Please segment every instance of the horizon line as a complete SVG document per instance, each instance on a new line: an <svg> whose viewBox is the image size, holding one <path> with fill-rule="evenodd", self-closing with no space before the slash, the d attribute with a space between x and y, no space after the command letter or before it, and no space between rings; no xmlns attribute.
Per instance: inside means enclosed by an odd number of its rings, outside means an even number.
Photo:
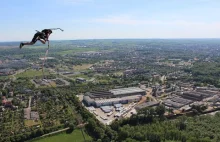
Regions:
<svg viewBox="0 0 220 142"><path fill-rule="evenodd" d="M176 39L220 39L220 37L216 38L93 38L77 39L59 39L49 40L52 41L65 41L80 40L147 40L152 39L156 40L163 39L161 40L165 39L163 40ZM0 43L7 42L22 42L19 40L15 40L11 41L0 41ZM26 42L30 40L25 41L24 39L24 42Z"/></svg>

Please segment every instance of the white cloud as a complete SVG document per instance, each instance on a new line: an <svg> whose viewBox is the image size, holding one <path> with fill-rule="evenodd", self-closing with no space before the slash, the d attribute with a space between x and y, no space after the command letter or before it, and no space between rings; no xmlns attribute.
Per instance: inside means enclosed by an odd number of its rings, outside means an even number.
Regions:
<svg viewBox="0 0 220 142"><path fill-rule="evenodd" d="M168 21L158 20L153 20L139 19L135 19L130 16L126 15L120 15L118 16L109 16L105 18L99 18L90 20L90 22L101 23L111 24L124 25L157 25L171 25L188 26L200 26L215 25L219 25L220 23L220 22L211 23L203 22L198 22L182 20L172 20Z"/></svg>

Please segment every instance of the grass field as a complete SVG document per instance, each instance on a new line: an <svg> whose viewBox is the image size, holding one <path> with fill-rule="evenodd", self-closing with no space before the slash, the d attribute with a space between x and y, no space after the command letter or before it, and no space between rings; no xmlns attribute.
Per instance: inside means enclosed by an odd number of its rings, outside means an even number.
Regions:
<svg viewBox="0 0 220 142"><path fill-rule="evenodd" d="M75 75L69 76L70 78L75 79L81 77L79 78L84 78L88 80L89 79L90 79L87 75L81 74L77 74L79 75Z"/></svg>
<svg viewBox="0 0 220 142"><path fill-rule="evenodd" d="M26 120L24 121L25 125L25 126L30 127L36 125L40 125L41 124L40 121L36 122L33 120Z"/></svg>
<svg viewBox="0 0 220 142"><path fill-rule="evenodd" d="M63 133L57 135L51 136L37 140L31 142L84 142L83 136L80 130L76 129L77 130L74 130L71 134ZM86 133L84 133L86 140L91 140L91 136L90 138Z"/></svg>
<svg viewBox="0 0 220 142"><path fill-rule="evenodd" d="M93 65L91 64L83 64L81 65L73 66L74 71L80 71L88 69Z"/></svg>
<svg viewBox="0 0 220 142"><path fill-rule="evenodd" d="M38 70L31 70L33 69L29 70L26 71L16 75L16 77L28 77L41 76L43 75L42 72L42 70L36 71ZM46 71L44 71L44 75L46 75L50 74Z"/></svg>
<svg viewBox="0 0 220 142"><path fill-rule="evenodd" d="M65 55L63 54L71 54L69 53L73 54L77 53L76 54L79 52L83 52L92 51L97 51L100 49L98 48L93 47L95 48L87 48L73 47L73 49L65 50L66 51L61 51L57 54Z"/></svg>
<svg viewBox="0 0 220 142"><path fill-rule="evenodd" d="M0 80L8 79L10 77L6 76L0 76Z"/></svg>
<svg viewBox="0 0 220 142"><path fill-rule="evenodd" d="M119 76L123 75L123 72L121 71L117 71L119 72L115 72L114 74Z"/></svg>

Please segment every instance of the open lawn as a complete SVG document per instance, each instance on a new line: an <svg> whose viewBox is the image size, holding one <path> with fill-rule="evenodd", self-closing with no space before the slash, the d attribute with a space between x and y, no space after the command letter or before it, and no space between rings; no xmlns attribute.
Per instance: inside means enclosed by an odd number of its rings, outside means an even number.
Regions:
<svg viewBox="0 0 220 142"><path fill-rule="evenodd" d="M84 142L83 136L80 130L76 129L77 130L74 130L71 134L63 133L56 135L43 138L38 140L32 141L33 142ZM84 131L84 133L86 140L91 140L91 136L90 138Z"/></svg>
<svg viewBox="0 0 220 142"><path fill-rule="evenodd" d="M24 121L25 125L25 126L29 127L37 125L40 125L41 124L39 120L38 121L30 120L26 120Z"/></svg>
<svg viewBox="0 0 220 142"><path fill-rule="evenodd" d="M42 70L37 71L39 70L34 70L30 69L32 70L28 70L16 75L16 77L28 77L41 76L43 75L42 72ZM44 74L45 75L48 75L49 74L45 69Z"/></svg>
<svg viewBox="0 0 220 142"><path fill-rule="evenodd" d="M62 54L60 55L68 54L77 54L79 52L84 52L93 51L97 51L100 49L98 48L93 47L95 48L89 48L91 47L87 48L75 47L73 47L73 49L62 51L57 54Z"/></svg>
<svg viewBox="0 0 220 142"><path fill-rule="evenodd" d="M0 76L0 80L8 79L10 77L6 76Z"/></svg>
<svg viewBox="0 0 220 142"><path fill-rule="evenodd" d="M50 81L50 86L56 87L56 84L53 80L51 83Z"/></svg>
<svg viewBox="0 0 220 142"><path fill-rule="evenodd" d="M88 69L93 65L91 64L83 64L81 65L73 66L74 71L80 71Z"/></svg>
<svg viewBox="0 0 220 142"><path fill-rule="evenodd" d="M114 75L119 76L123 75L123 71L117 71L119 72L115 72Z"/></svg>
<svg viewBox="0 0 220 142"><path fill-rule="evenodd" d="M84 78L88 80L89 79L90 79L87 75L81 74L77 74L79 75L74 75L68 76L73 79L80 78Z"/></svg>

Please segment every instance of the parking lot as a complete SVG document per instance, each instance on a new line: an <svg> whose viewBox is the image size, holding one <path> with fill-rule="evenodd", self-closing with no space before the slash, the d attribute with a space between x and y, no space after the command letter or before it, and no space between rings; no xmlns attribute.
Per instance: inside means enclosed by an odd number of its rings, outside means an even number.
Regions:
<svg viewBox="0 0 220 142"><path fill-rule="evenodd" d="M107 113L104 112L101 108L87 107L85 108L87 109L93 114L95 115L98 120L104 124L108 125L114 120L118 118L127 117L129 117L133 114L131 113L136 113L136 109L135 111L134 106L137 104L135 103L129 103L131 104L126 104L121 106L121 111L116 111L116 108L114 106L110 106L112 107L112 111Z"/></svg>

